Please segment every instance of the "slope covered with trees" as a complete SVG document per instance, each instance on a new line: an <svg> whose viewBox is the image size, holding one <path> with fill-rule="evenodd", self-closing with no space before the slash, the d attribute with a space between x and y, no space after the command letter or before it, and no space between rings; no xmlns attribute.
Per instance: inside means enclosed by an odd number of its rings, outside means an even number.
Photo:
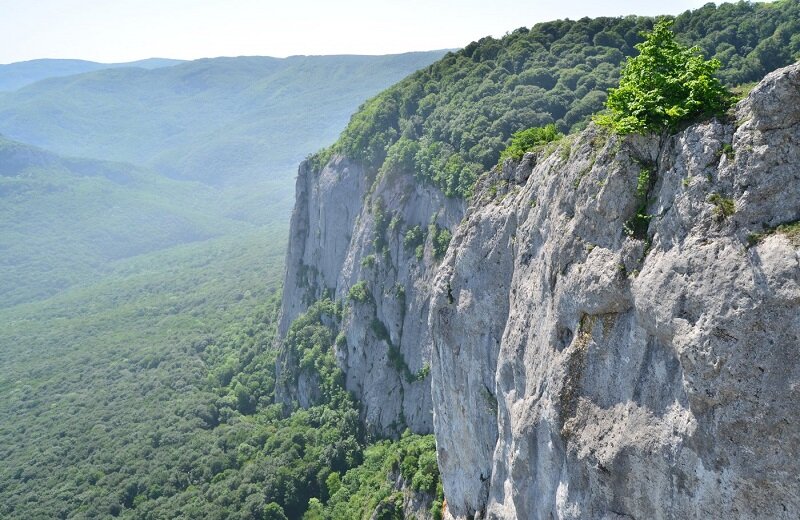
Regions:
<svg viewBox="0 0 800 520"><path fill-rule="evenodd" d="M182 60L153 58L130 62L109 64L83 60L65 59L39 59L0 65L0 91L13 91L33 83L50 78L68 76L110 68L137 68L152 69L180 64Z"/></svg>
<svg viewBox="0 0 800 520"><path fill-rule="evenodd" d="M505 149L513 132L553 124L564 133L584 127L590 115L602 110L609 88L618 85L620 68L627 57L636 54L635 45L642 41L641 32L653 29L654 19L631 16L623 18L604 18L554 21L516 30L501 39L484 38L418 72L367 102L353 117L335 145L312 158L319 167L333 151L388 171L398 166L412 169L420 179L436 184L450 196L468 196L476 177L496 164L501 151ZM680 43L699 46L707 57L721 61L720 78L729 86L757 81L767 72L800 59L800 4L791 0L768 3L711 4L676 17L673 28Z"/></svg>
<svg viewBox="0 0 800 520"><path fill-rule="evenodd" d="M109 273L110 262L186 243L247 232L258 226L275 226L285 222L290 212L295 164L307 151L330 141L361 101L441 55L441 51L390 56L347 56L202 60L180 64L153 59L131 68L85 62L28 62L0 67L0 79L6 75L24 79L28 72L57 76L69 70L104 69L66 77L52 77L0 97L0 163L0 307L37 300Z"/></svg>
<svg viewBox="0 0 800 520"><path fill-rule="evenodd" d="M232 233L251 226L223 215L214 190L202 184L175 181L130 164L62 157L38 148L4 139L0 136L0 248L3 252L0 262L0 308L45 298L72 286L108 273L110 264L118 260Z"/></svg>
<svg viewBox="0 0 800 520"><path fill-rule="evenodd" d="M0 94L0 132L8 137L66 155L127 162L152 169L170 177L203 181L210 184L249 183L278 175L287 181L306 152L333 140L354 109L368 97L442 56L443 50L385 56L300 56L288 58L250 57L204 59L151 70L140 68L110 68L67 77L47 79L12 92Z"/></svg>

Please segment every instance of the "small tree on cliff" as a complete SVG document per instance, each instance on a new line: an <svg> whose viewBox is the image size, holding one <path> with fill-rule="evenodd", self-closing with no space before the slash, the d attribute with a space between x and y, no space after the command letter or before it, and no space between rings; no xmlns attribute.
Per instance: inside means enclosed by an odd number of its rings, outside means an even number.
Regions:
<svg viewBox="0 0 800 520"><path fill-rule="evenodd" d="M721 114L730 107L733 97L714 75L721 63L715 59L705 61L698 47L687 48L676 41L670 27L673 22L664 20L657 23L642 43L636 45L640 55L628 59L622 71L619 87L610 89L606 105L607 111L595 117L597 123L611 128L616 132L622 134L653 131L674 130L678 124L701 115Z"/></svg>

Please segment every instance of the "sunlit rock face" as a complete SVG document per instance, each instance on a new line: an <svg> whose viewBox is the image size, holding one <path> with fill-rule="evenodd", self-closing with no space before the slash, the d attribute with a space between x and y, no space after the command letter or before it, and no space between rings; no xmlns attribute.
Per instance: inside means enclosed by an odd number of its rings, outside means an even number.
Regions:
<svg viewBox="0 0 800 520"><path fill-rule="evenodd" d="M770 73L736 109L735 117L696 124L670 137L608 138L593 128L551 150L526 157L484 181L458 229L436 278L429 319L433 341L432 384L435 430L449 516L456 518L534 519L567 518L793 518L800 516L800 248L798 236L773 228L800 220L800 65ZM637 183L648 193L637 196Z"/></svg>
<svg viewBox="0 0 800 520"><path fill-rule="evenodd" d="M465 202L445 197L439 189L416 182L412 172L397 172L391 175L381 175L341 156L334 156L320 172L313 172L305 162L298 173L296 199L292 218L279 333L284 337L292 321L316 299L328 297L341 301L346 309L336 347L337 358L346 375L346 386L360 401L364 421L369 431L378 435L396 436L408 427L417 434L433 432L430 367L431 345L428 318L432 283L439 264L429 238L423 244L420 252L406 243L405 236L414 227L426 230L432 225L442 229L454 229L463 215ZM316 385L299 373L296 386L278 385L277 394L281 402L309 406L314 403ZM350 298L350 288L359 283L363 284L367 298L362 301ZM278 362L279 382L282 371L298 364L284 357Z"/></svg>
<svg viewBox="0 0 800 520"><path fill-rule="evenodd" d="M317 298L332 297L345 307L335 348L349 388L360 400L363 420L372 433L392 436L408 427L419 433L435 432L448 516L456 519L645 518L797 518L800 512L800 300L800 240L781 226L800 220L800 65L770 73L736 109L735 115L690 126L671 136L615 138L593 127L494 172L480 181L469 205L415 179L411 172L378 173L337 155L318 173L301 165L289 244L280 333ZM296 365L284 357L278 362L278 400L310 407L317 398L317 384L300 374L293 386L281 384L280 372ZM407 246L406 234L415 227L453 230L453 237L443 257L435 253L429 233L420 250Z"/></svg>

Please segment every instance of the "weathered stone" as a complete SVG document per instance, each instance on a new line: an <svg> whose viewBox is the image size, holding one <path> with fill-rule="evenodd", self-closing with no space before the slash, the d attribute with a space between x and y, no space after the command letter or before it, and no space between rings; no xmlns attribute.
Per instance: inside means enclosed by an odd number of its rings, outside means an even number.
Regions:
<svg viewBox="0 0 800 520"><path fill-rule="evenodd" d="M800 514L800 362L800 251L778 232L748 248L748 235L800 218L800 65L771 73L736 110L741 126L715 121L695 125L668 139L612 138L596 151L593 146L604 140L590 127L565 152L537 158L528 175L513 175L521 184L496 201L478 196L458 230L436 282L430 319L434 342L433 392L439 459L450 514L457 519L476 513L482 518L794 518ZM656 177L648 196L649 227L640 239L625 232L625 224L637 211L637 179L644 168ZM487 393L497 400L496 415L480 403ZM733 215L720 206L732 201Z"/></svg>
<svg viewBox="0 0 800 520"><path fill-rule="evenodd" d="M800 248L774 227L800 220L800 64L769 74L736 109L735 122L714 120L694 125L671 137L612 137L592 127L539 154L526 154L519 163L508 162L480 182L469 208L404 172L381 177L337 156L317 175L301 167L288 256L281 331L313 300L326 292L349 305L342 324L345 339L336 350L349 387L361 400L364 420L375 433L397 434L406 424L419 433L435 430L448 517L456 519L647 518L795 518L800 516L800 271ZM429 239L421 261L403 245L403 234L414 225L426 229L431 222L455 232L444 259L435 260ZM313 381L279 393L303 404L313 398ZM350 303L348 291L363 280L372 298Z"/></svg>

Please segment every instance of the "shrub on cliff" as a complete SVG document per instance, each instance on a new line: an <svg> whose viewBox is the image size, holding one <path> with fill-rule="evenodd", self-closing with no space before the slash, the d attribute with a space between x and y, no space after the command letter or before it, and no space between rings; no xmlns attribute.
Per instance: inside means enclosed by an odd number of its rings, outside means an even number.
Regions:
<svg viewBox="0 0 800 520"><path fill-rule="evenodd" d="M717 59L704 60L698 47L689 48L678 43L670 28L673 22L664 20L656 24L643 42L635 46L640 52L638 56L628 59L622 71L619 87L610 89L606 104L607 112L594 118L599 124L610 127L616 132L622 134L637 132L672 130L681 123L702 115L720 114L729 108L733 99L732 95L714 75L721 65Z"/></svg>
<svg viewBox="0 0 800 520"><path fill-rule="evenodd" d="M563 136L557 129L554 124L549 124L543 127L534 127L516 132L512 135L511 144L504 150L500 153L500 163L510 157L516 160L521 159L525 152L532 150L536 146L548 143L556 140Z"/></svg>

